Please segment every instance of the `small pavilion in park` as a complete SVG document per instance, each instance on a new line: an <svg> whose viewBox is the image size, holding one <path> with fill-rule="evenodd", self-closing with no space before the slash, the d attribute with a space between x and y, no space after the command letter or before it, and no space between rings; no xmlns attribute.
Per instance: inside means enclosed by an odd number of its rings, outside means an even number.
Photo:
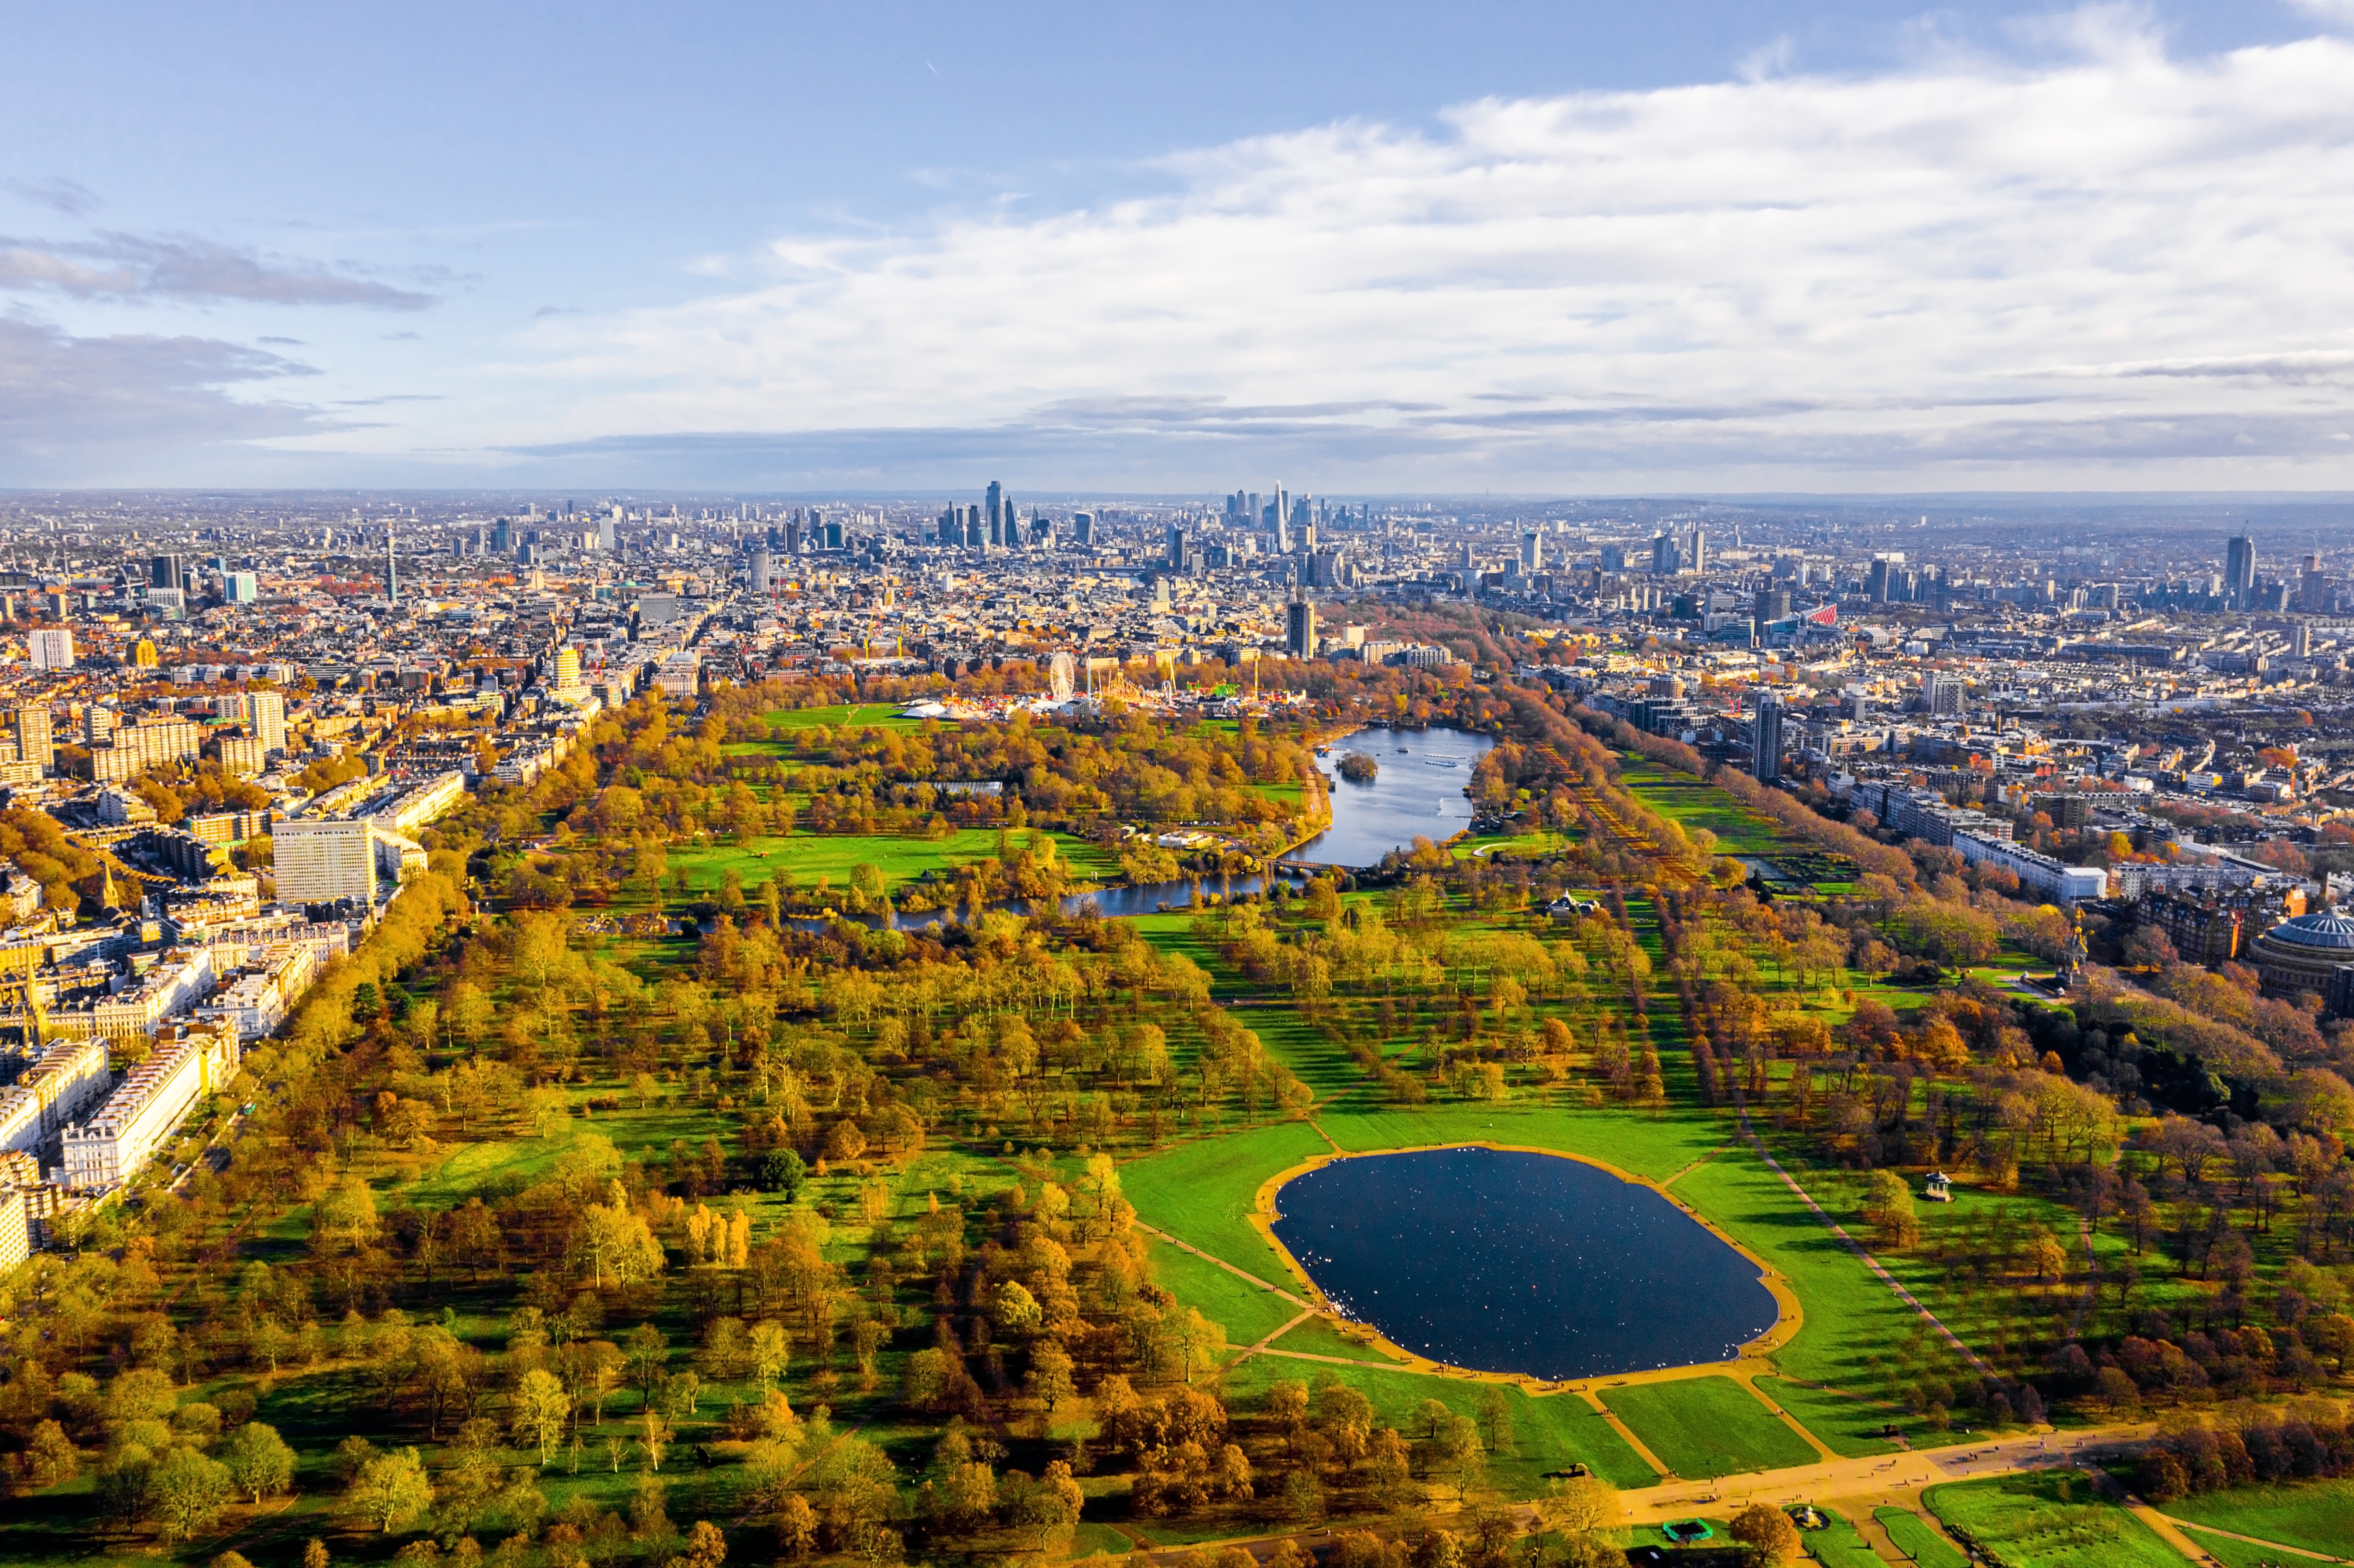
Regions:
<svg viewBox="0 0 2354 1568"><path fill-rule="evenodd" d="M1930 1174L1926 1180L1925 1198L1930 1202L1952 1202L1951 1184L1950 1178L1941 1171Z"/></svg>

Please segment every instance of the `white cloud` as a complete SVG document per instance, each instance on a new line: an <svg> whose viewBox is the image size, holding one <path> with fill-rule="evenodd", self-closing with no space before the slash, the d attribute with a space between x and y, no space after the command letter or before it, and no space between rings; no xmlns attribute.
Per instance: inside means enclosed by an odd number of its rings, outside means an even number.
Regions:
<svg viewBox="0 0 2354 1568"><path fill-rule="evenodd" d="M785 235L760 261L765 281L674 307L539 323L523 352L475 379L462 429L563 452L766 451L777 472L814 473L993 442L1060 479L1210 485L1268 459L1301 483L1766 486L2350 483L2343 352L2354 325L2354 46L2330 37L2199 59L2172 58L2136 13L2103 6L2043 25L2039 62L1943 57L1903 72L1850 79L1783 75L1664 90L1462 104L1432 133L1353 122L1176 154L1140 176L1157 195L1033 217L1002 211L888 236Z"/></svg>

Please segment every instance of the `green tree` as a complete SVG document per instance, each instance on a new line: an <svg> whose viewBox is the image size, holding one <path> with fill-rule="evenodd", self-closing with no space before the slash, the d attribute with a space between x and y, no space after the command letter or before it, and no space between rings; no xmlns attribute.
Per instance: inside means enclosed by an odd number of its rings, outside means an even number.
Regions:
<svg viewBox="0 0 2354 1568"><path fill-rule="evenodd" d="M230 1498L231 1477L226 1466L194 1448L176 1446L155 1464L152 1483L153 1507L166 1542L186 1540L198 1533L217 1518Z"/></svg>
<svg viewBox="0 0 2354 1568"><path fill-rule="evenodd" d="M1881 1169L1871 1173L1862 1207L1863 1217L1872 1227L1876 1242L1884 1248L1902 1249L1914 1245L1918 1241L1918 1225L1912 1192L1902 1174Z"/></svg>
<svg viewBox="0 0 2354 1568"><path fill-rule="evenodd" d="M435 1491L417 1448L410 1447L373 1457L363 1465L346 1492L345 1501L347 1511L386 1534L430 1510Z"/></svg>
<svg viewBox="0 0 2354 1568"><path fill-rule="evenodd" d="M295 1455L272 1425L250 1421L236 1430L221 1448L221 1457L235 1486L258 1506L266 1497L281 1493L291 1486L295 1469Z"/></svg>
<svg viewBox="0 0 2354 1568"><path fill-rule="evenodd" d="M516 1386L513 1401L512 1427L519 1441L538 1447L540 1467L545 1467L557 1443L561 1439L574 1403L561 1381L545 1369L535 1368L525 1372Z"/></svg>

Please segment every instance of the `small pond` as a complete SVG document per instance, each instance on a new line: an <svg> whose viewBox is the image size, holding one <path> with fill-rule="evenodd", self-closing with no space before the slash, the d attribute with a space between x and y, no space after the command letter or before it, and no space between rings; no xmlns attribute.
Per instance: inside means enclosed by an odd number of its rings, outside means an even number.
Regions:
<svg viewBox="0 0 2354 1568"><path fill-rule="evenodd" d="M1335 1308L1406 1350L1452 1366L1557 1380L1726 1361L1776 1323L1779 1308L1751 1262L1660 1194L1580 1161L1538 1153L1469 1148L1342 1159L1288 1181L1278 1192L1275 1233Z"/></svg>

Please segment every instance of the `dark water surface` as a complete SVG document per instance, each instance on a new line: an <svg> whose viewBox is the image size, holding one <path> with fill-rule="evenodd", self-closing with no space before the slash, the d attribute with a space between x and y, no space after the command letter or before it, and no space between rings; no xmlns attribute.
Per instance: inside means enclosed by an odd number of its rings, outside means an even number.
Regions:
<svg viewBox="0 0 2354 1568"><path fill-rule="evenodd" d="M1725 1361L1776 1323L1779 1309L1752 1264L1658 1192L1578 1161L1536 1153L1463 1149L1342 1159L1288 1181L1278 1192L1275 1233L1336 1308L1405 1349L1453 1366L1556 1380Z"/></svg>

